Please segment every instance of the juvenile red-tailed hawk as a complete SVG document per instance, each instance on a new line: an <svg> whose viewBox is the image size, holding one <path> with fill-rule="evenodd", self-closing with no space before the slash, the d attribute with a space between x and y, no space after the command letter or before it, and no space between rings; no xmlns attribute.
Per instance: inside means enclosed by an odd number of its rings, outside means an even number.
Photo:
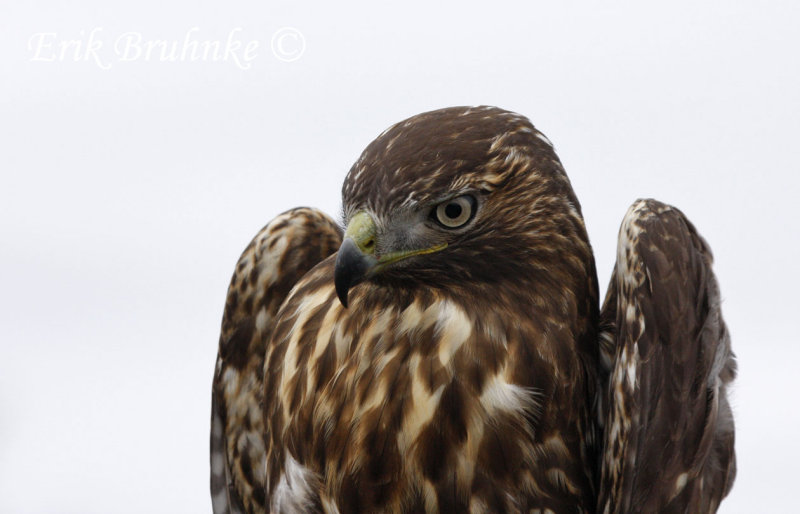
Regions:
<svg viewBox="0 0 800 514"><path fill-rule="evenodd" d="M342 188L345 233L329 218L315 209L299 208L280 215L257 234L239 260L228 291L213 388L211 451L213 512L337 513L484 512L713 512L730 489L735 475L733 420L725 391L736 372L708 246L681 211L652 200L639 200L627 211L620 232L617 260L603 308L599 310L596 270L579 203L550 142L521 115L490 107L458 108L427 112L392 126L371 143L352 167Z"/></svg>

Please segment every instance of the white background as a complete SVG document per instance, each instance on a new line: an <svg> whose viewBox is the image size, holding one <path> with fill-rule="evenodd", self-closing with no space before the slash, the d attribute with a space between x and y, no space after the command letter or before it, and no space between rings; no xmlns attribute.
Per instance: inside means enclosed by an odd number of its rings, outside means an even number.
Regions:
<svg viewBox="0 0 800 514"><path fill-rule="evenodd" d="M797 170L800 129L799 10L796 2L659 2L656 7L634 3L518 2L430 4L407 1L392 8L370 3L143 1L122 3L81 0L74 2L3 2L0 12L0 513L49 513L207 512L209 393L225 290L237 256L257 230L279 212L297 205L313 205L337 216L341 180L364 146L389 124L422 111L451 105L492 104L523 113L554 142L582 203L603 286L613 265L617 228L627 207L635 198L652 196L681 207L711 244L740 371L733 397L737 427L738 479L721 512L790 512L796 508L798 403L797 264L800 257L795 206L800 192ZM114 61L113 42L130 30L147 39L182 40L194 26L196 39L224 40L234 28L240 40L261 42L250 69L242 70L233 62ZM28 46L34 33L56 32L58 40L83 38L99 27L107 71L91 60L35 62ZM306 52L295 62L281 62L270 49L271 36L288 25L305 36ZM286 39L285 52L298 50Z"/></svg>

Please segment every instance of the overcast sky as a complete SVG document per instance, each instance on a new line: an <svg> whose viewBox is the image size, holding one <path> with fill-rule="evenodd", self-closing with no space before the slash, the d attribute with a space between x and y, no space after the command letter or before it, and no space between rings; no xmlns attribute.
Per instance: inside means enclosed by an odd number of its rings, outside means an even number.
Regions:
<svg viewBox="0 0 800 514"><path fill-rule="evenodd" d="M238 255L258 229L279 212L298 205L312 205L338 216L342 179L363 148L387 126L416 113L450 105L492 104L525 114L553 141L582 204L603 286L613 265L618 226L627 207L638 197L654 197L682 208L711 244L740 372L732 397L737 427L738 479L720 513L789 512L796 508L798 342L798 176L800 121L800 8L796 2L660 2L655 9L640 2L454 2L441 6L408 1L391 8L372 2L139 1L122 3L79 1L4 2L0 7L0 480L0 513L58 513L211 512L208 490L208 428L211 380L226 287Z"/></svg>

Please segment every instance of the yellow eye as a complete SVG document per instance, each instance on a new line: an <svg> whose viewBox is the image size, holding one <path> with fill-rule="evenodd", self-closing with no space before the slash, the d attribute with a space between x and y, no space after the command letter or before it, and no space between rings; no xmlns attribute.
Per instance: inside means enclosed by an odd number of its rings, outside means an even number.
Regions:
<svg viewBox="0 0 800 514"><path fill-rule="evenodd" d="M444 202L438 205L435 209L435 219L442 225L447 228L458 228L464 225L472 219L474 213L475 199L469 195L465 195Z"/></svg>

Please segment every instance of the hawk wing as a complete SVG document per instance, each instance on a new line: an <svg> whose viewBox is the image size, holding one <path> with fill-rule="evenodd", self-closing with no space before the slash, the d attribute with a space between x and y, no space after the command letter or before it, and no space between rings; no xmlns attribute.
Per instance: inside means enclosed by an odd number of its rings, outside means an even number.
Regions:
<svg viewBox="0 0 800 514"><path fill-rule="evenodd" d="M265 511L265 465L266 455L262 404L263 372L265 348L273 327L273 318L291 289L310 269L337 250L341 243L341 229L322 212L308 208L298 208L277 216L255 236L239 259L229 287L224 311L212 392L211 445L211 491L214 514Z"/></svg>
<svg viewBox="0 0 800 514"><path fill-rule="evenodd" d="M601 423L604 427L604 442L598 512L714 512L732 485L735 476L734 431L732 414L727 398L727 385L735 378L736 366L725 324L721 316L719 288L712 270L712 254L707 244L679 209L651 200L639 200L628 210L620 230L617 261L601 314L601 351L605 380Z"/></svg>

